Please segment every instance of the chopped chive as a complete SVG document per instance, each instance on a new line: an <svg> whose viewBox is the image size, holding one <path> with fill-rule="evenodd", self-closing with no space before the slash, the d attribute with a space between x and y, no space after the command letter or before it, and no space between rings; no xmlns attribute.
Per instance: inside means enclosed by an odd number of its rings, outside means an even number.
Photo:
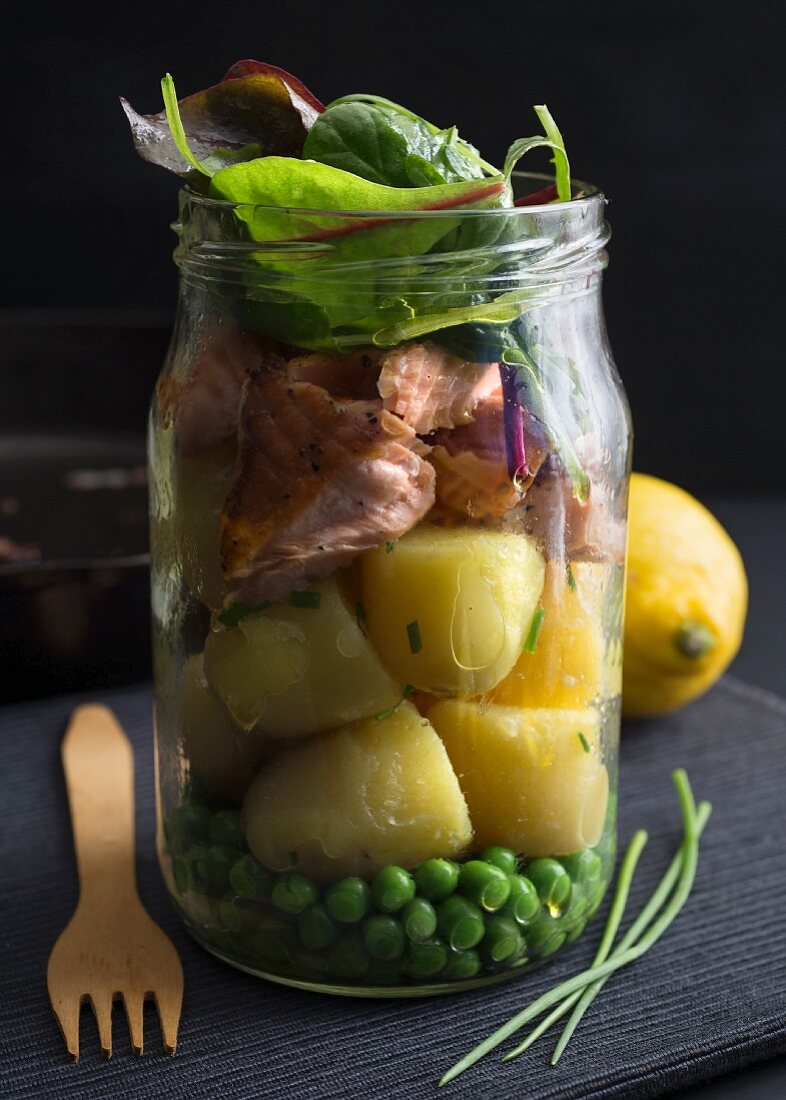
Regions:
<svg viewBox="0 0 786 1100"><path fill-rule="evenodd" d="M272 601L267 600L255 605L247 605L240 603L231 603L221 611L217 617L218 621L226 628L229 629L235 626L248 615L266 610L272 605Z"/></svg>
<svg viewBox="0 0 786 1100"><path fill-rule="evenodd" d="M577 735L583 749L585 753L590 753L591 749L588 741L583 731L579 731Z"/></svg>
<svg viewBox="0 0 786 1100"><path fill-rule="evenodd" d="M567 582L569 589L573 592L577 591L577 586L570 562L568 560L566 567Z"/></svg>
<svg viewBox="0 0 786 1100"><path fill-rule="evenodd" d="M414 686L410 684L405 684L399 699L395 704L375 714L374 718L379 721L385 720L393 715L398 709L402 702L406 700L416 690Z"/></svg>
<svg viewBox="0 0 786 1100"><path fill-rule="evenodd" d="M417 620L413 620L412 622L408 623L406 628L409 641L410 650L413 655L419 653L423 647L421 638L419 625Z"/></svg>
<svg viewBox="0 0 786 1100"><path fill-rule="evenodd" d="M524 643L523 651L531 654L535 652L538 638L545 615L545 608L538 608L534 614L531 623L528 634Z"/></svg>
<svg viewBox="0 0 786 1100"><path fill-rule="evenodd" d="M386 553L390 553L394 550L395 542L391 541L385 541L385 547Z"/></svg>
<svg viewBox="0 0 786 1100"><path fill-rule="evenodd" d="M315 591L292 591L289 596L288 601L291 606L301 608L316 609L320 608L321 594Z"/></svg>
<svg viewBox="0 0 786 1100"><path fill-rule="evenodd" d="M356 622L363 635L366 636L366 632L363 623L367 618L367 614L363 605L362 602L357 602L355 606Z"/></svg>

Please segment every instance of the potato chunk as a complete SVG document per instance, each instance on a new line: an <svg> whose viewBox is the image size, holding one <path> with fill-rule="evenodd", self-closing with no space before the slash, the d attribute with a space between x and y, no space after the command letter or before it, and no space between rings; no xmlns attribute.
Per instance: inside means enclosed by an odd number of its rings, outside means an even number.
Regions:
<svg viewBox="0 0 786 1100"><path fill-rule="evenodd" d="M607 608L615 598L614 586L621 583L620 569L607 563L573 562L569 573L564 562L551 560L547 565L545 582L540 603L544 615L533 653L523 652L510 673L491 694L491 701L504 705L524 707L579 708L590 705L602 695L619 695L621 668L616 647L607 652L603 623L610 618Z"/></svg>
<svg viewBox="0 0 786 1100"><path fill-rule="evenodd" d="M420 526L392 545L369 552L362 557L363 601L368 617L369 633L389 669L402 680L430 693L470 696L492 689L510 671L519 655L543 585L545 564L535 542L524 536L510 533Z"/></svg>
<svg viewBox="0 0 786 1100"><path fill-rule="evenodd" d="M594 709L568 710L528 709L494 705L484 708L472 701L444 700L430 710L428 717L444 742L468 804L478 850L493 844L504 845L526 856L565 855L596 844L601 836L608 802L608 773L600 758L600 717Z"/></svg>
<svg viewBox="0 0 786 1100"><path fill-rule="evenodd" d="M443 745L428 722L407 702L403 702L387 719L368 719L282 750L260 774L247 794L242 810L248 847L263 864L278 871L289 867L296 858L297 870L324 881L348 875L370 876L390 862L410 869L426 857L456 857L468 847L472 834L466 803Z"/></svg>
<svg viewBox="0 0 786 1100"><path fill-rule="evenodd" d="M180 680L178 719L182 748L190 770L218 799L238 806L267 754L264 740L254 731L243 731L233 723L222 702L208 685L203 672L203 658L201 653L186 660Z"/></svg>
<svg viewBox="0 0 786 1100"><path fill-rule="evenodd" d="M294 606L285 599L262 611L250 614L228 631L218 624L205 643L205 666L207 677L237 723L245 729L254 727L274 738L302 736L327 730L374 714L395 704L401 697L401 686L387 673L334 577L305 593L294 593L291 599L302 604L311 601L315 606Z"/></svg>

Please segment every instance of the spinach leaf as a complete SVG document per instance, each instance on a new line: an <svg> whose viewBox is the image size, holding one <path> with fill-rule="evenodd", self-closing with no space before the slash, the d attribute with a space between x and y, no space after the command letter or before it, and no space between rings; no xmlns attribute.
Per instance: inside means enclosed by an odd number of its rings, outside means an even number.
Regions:
<svg viewBox="0 0 786 1100"><path fill-rule="evenodd" d="M555 151L552 161L555 165L557 196L559 201L565 202L571 199L570 168L563 137L545 104L533 107L544 128L545 137L541 136L519 139L512 143L507 153L503 169L503 175L508 182L517 163L526 153L535 148L546 147Z"/></svg>
<svg viewBox="0 0 786 1100"><path fill-rule="evenodd" d="M123 98L121 104L129 122L135 147L143 159L187 178L199 187L199 174L211 174L228 162L274 154L289 156L300 156L307 131L324 108L303 84L282 69L247 59L234 64L219 83L177 102L171 77L165 77L169 110L151 115L141 115ZM175 140L169 120L179 118L179 140Z"/></svg>
<svg viewBox="0 0 786 1100"><path fill-rule="evenodd" d="M373 182L399 187L425 186L484 178L483 164L474 148L459 138L456 127L438 131L433 125L388 101L362 101L353 97L348 97L330 105L317 120L307 136L303 152L304 157L353 173ZM489 167L495 176L498 170Z"/></svg>

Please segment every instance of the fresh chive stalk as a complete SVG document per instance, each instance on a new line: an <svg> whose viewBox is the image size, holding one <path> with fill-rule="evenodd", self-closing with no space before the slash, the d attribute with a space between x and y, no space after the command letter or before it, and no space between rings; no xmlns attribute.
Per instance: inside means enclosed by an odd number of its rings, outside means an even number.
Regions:
<svg viewBox="0 0 786 1100"><path fill-rule="evenodd" d="M575 577L573 573L570 561L568 561L566 565L567 585L572 592L576 592L577 588Z"/></svg>
<svg viewBox="0 0 786 1100"><path fill-rule="evenodd" d="M620 942L614 952L623 951L635 943L646 928L669 894L680 871L681 862L684 857L684 852L682 848L674 858L655 893ZM566 1025L552 1055L551 1064L556 1065L579 1022L608 979L604 978L594 982L583 991L581 995L573 994L578 1002L570 1019ZM709 802L701 802L697 810L696 817L696 839L698 840L710 815L711 809ZM658 894L664 884L665 888ZM515 1055L511 1051L510 1058Z"/></svg>
<svg viewBox="0 0 786 1100"><path fill-rule="evenodd" d="M539 635L545 615L545 608L538 608L535 612L531 621L528 633L523 646L523 651L530 654L535 652Z"/></svg>
<svg viewBox="0 0 786 1100"><path fill-rule="evenodd" d="M407 624L406 628L409 642L410 650L413 655L420 653L423 647L418 620L414 620Z"/></svg>
<svg viewBox="0 0 786 1100"><path fill-rule="evenodd" d="M513 1017L469 1052L445 1073L438 1083L441 1087L453 1080L529 1022L574 993L580 995L589 985L603 979L642 956L657 942L679 913L691 891L695 877L698 858L698 841L697 814L689 781L683 769L677 769L672 776L679 798L683 817L684 839L677 857L678 873L676 877L676 889L668 902L664 905L669 890L663 890L663 881L657 887L644 911L649 913L650 917L660 910L656 919L646 925L642 921L640 927L644 930L638 941L623 949L621 945L610 957L598 965L594 965L555 987ZM704 805L708 816L711 809L708 803Z"/></svg>
<svg viewBox="0 0 786 1100"><path fill-rule="evenodd" d="M591 749L585 733L579 730L577 735L582 747L583 751L588 754L590 753Z"/></svg>

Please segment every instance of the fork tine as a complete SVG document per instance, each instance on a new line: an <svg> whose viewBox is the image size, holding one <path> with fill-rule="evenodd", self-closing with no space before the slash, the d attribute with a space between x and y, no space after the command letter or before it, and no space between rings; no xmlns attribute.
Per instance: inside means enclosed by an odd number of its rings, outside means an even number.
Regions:
<svg viewBox="0 0 786 1100"><path fill-rule="evenodd" d="M100 1046L106 1058L111 1058L112 1052L112 995L105 993L93 993L89 998L93 1008L97 1024Z"/></svg>
<svg viewBox="0 0 786 1100"><path fill-rule="evenodd" d="M143 1010L144 998L143 994L136 992L123 992L123 1001L133 1050L136 1055L141 1056L143 1052Z"/></svg>
<svg viewBox="0 0 786 1100"><path fill-rule="evenodd" d="M79 1062L79 1030L81 999L54 993L50 986L50 998L52 1007L65 1041L69 1055L74 1062Z"/></svg>
<svg viewBox="0 0 786 1100"><path fill-rule="evenodd" d="M153 995L157 1008L162 1032L164 1049L169 1053L174 1055L176 1049L178 1029L182 1003L182 987L178 989L165 989L160 993L155 991Z"/></svg>

